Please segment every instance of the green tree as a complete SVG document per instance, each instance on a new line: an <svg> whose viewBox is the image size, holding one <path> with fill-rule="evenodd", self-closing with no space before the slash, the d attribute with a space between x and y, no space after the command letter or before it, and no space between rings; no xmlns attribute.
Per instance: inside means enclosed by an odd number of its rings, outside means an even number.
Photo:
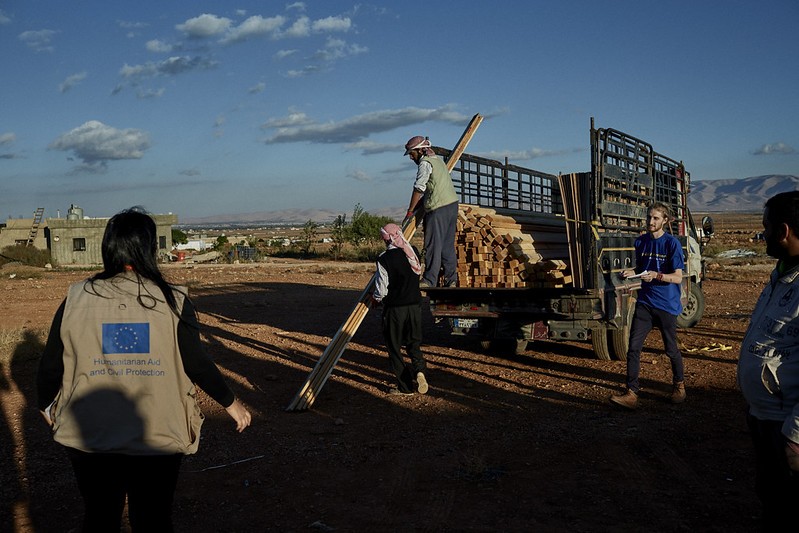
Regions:
<svg viewBox="0 0 799 533"><path fill-rule="evenodd" d="M217 237L216 242L213 247L214 249L218 251L224 248L228 243L228 239L225 235L221 235Z"/></svg>
<svg viewBox="0 0 799 533"><path fill-rule="evenodd" d="M307 256L313 252L313 243L317 240L319 224L309 219L303 226L300 244L300 248L303 254Z"/></svg>
<svg viewBox="0 0 799 533"><path fill-rule="evenodd" d="M186 244L188 241L187 234L179 229L173 227L171 231L172 241L173 245L178 244Z"/></svg>
<svg viewBox="0 0 799 533"><path fill-rule="evenodd" d="M389 217L383 216L375 216L370 214L363 209L360 204L356 204L353 212L352 219L349 229L349 240L359 249L360 255L368 258L381 248L382 240L379 232L380 228L393 221Z"/></svg>
<svg viewBox="0 0 799 533"><path fill-rule="evenodd" d="M335 260L339 260L343 252L344 245L347 240L347 228L346 215L339 214L336 218L332 225L331 238L333 244L330 249L330 253Z"/></svg>

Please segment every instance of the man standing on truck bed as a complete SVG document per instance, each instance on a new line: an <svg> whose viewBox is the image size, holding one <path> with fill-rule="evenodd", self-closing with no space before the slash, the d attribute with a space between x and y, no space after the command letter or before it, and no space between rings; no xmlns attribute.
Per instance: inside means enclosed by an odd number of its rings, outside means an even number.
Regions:
<svg viewBox="0 0 799 533"><path fill-rule="evenodd" d="M763 531L783 531L795 518L795 506L799 498L799 257L799 190L776 194L765 203L763 221L767 254L779 260L757 302L749 326L742 342L737 370L739 386L748 405L747 422L755 453L755 489L763 507Z"/></svg>
<svg viewBox="0 0 799 533"><path fill-rule="evenodd" d="M672 403L678 404L684 402L686 395L684 384L684 369L682 356L677 343L677 316L682 312L681 287L684 259L681 245L678 239L664 230L670 219L669 207L657 201L649 206L647 218L647 232L636 239L635 245L636 268L622 271L622 278L639 277L642 283L637 295L637 300L632 324L626 361L626 392L610 396L610 401L628 409L638 408L640 356L645 339L654 326L660 329L666 353L670 360L673 378Z"/></svg>
<svg viewBox="0 0 799 533"><path fill-rule="evenodd" d="M445 164L433 151L430 142L426 137L415 136L405 144L405 152L417 165L417 173L407 213L408 218L412 215L420 200L424 197L424 244L425 268L420 284L420 288L437 287L440 271L443 266L444 285L448 287L457 285L457 260L455 250L455 240L458 206L458 197L455 191L450 174Z"/></svg>

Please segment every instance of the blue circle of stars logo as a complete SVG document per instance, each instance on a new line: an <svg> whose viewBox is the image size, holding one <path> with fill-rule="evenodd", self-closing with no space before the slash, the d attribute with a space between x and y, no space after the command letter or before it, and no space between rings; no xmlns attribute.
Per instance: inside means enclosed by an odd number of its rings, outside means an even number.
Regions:
<svg viewBox="0 0 799 533"><path fill-rule="evenodd" d="M113 343L119 354L120 353L131 353L138 350L140 343L139 335L135 329L127 325L123 325L118 327L114 333L113 339Z"/></svg>

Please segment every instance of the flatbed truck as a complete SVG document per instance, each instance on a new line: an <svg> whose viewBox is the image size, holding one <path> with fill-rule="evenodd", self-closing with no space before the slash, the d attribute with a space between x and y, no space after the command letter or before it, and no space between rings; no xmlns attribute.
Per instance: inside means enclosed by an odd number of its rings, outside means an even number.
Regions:
<svg viewBox="0 0 799 533"><path fill-rule="evenodd" d="M705 302L702 286L705 272L702 248L713 233L713 221L706 216L698 229L686 204L690 188L690 175L681 162L656 152L649 143L617 130L596 128L591 117L590 132L591 171L558 176L486 158L462 154L451 175L462 206L488 208L499 215L525 220L526 231L562 232L567 238L569 283L554 287L531 286L515 287L439 287L426 289L431 313L438 323L446 324L452 334L474 336L486 348L496 344L510 345L516 353L525 353L530 341L590 341L596 358L625 360L636 295L640 282L621 279L621 270L635 266L634 241L645 230L648 207L652 202L662 202L670 207L672 218L666 229L681 241L686 261L681 287L684 310L678 318L678 327L692 327L702 319ZM450 151L436 146L435 151L446 159Z"/></svg>

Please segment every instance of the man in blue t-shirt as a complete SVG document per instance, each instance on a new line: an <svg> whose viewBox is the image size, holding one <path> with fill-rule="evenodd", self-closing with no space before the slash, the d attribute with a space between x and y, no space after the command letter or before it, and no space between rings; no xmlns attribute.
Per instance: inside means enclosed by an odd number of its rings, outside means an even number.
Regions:
<svg viewBox="0 0 799 533"><path fill-rule="evenodd" d="M678 239L664 231L670 219L669 207L661 203L654 203L649 207L647 219L647 232L636 239L635 244L636 268L622 271L621 275L625 279L635 275L641 278L641 286L638 291L634 317L632 322L626 362L626 389L623 393L611 395L610 401L625 408L634 409L638 407L640 356L645 339L654 326L660 329L666 354L670 359L673 377L671 402L677 404L684 402L686 395L684 383L684 369L682 356L678 347L676 333L678 315L682 312L681 291L684 263L682 248Z"/></svg>

